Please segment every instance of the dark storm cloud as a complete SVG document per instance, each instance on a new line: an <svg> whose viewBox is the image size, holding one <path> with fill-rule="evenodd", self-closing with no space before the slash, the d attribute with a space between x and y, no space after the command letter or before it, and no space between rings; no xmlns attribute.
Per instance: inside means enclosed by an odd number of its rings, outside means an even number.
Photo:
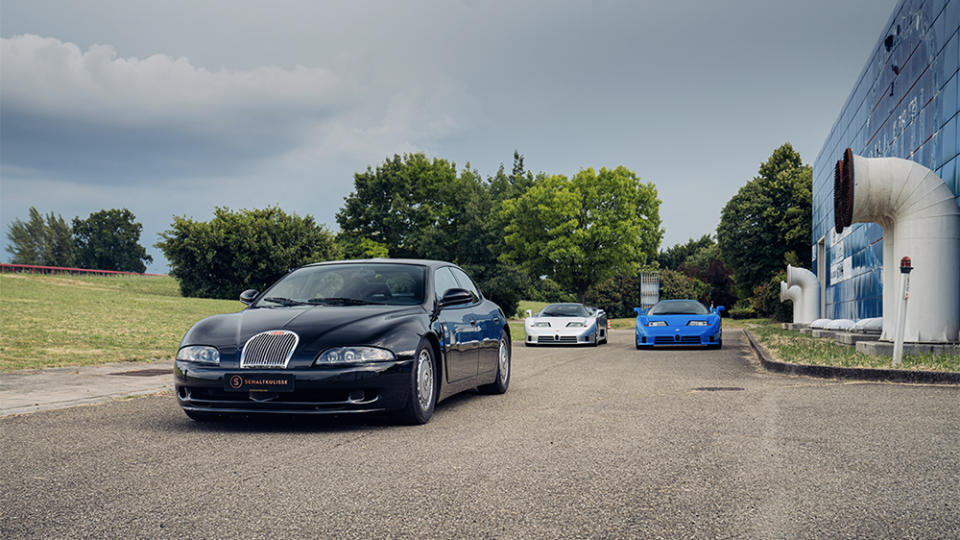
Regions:
<svg viewBox="0 0 960 540"><path fill-rule="evenodd" d="M72 44L25 34L2 41L3 91L0 100L0 143L3 147L3 166L9 170L88 182L109 183L209 175L228 175L248 169L251 164L295 149L315 125L331 118L336 108L349 105L349 94L342 91L342 82L327 71L300 67L285 69L273 67L244 71L209 71L192 66L187 59L156 55L143 59L120 58L112 47L94 46L85 51Z"/></svg>

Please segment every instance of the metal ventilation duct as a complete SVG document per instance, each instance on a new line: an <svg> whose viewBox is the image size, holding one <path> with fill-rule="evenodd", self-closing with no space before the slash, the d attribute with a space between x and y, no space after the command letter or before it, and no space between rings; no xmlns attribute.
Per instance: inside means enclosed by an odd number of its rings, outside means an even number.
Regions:
<svg viewBox="0 0 960 540"><path fill-rule="evenodd" d="M782 281L780 283L780 302L791 301L793 309L792 322L794 323L798 323L801 316L800 309L800 301L801 291L800 287L796 285L792 286L788 286L786 282Z"/></svg>
<svg viewBox="0 0 960 540"><path fill-rule="evenodd" d="M907 255L914 264L904 339L909 342L960 342L960 215L954 195L939 176L929 169L913 161L897 158L866 158L855 155L849 147L835 170L834 208L837 232L856 222L876 222L883 228L883 319L881 340L892 340L900 285L897 261Z"/></svg>
<svg viewBox="0 0 960 540"><path fill-rule="evenodd" d="M800 290L799 311L795 311L794 318L794 323L809 324L820 317L819 309L820 307L820 296L819 283L816 276L808 270L790 265L787 265L787 287L799 286ZM796 300L794 305L797 306Z"/></svg>

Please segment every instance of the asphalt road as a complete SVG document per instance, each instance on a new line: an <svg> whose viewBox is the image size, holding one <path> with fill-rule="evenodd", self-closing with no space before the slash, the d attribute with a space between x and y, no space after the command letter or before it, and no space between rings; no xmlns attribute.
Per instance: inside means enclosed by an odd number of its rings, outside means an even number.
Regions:
<svg viewBox="0 0 960 540"><path fill-rule="evenodd" d="M727 331L724 350L636 351L627 332L612 332L610 344L596 348L515 348L512 386L505 396L462 395L441 403L429 425L410 428L373 420L358 425L349 420L248 422L198 424L186 419L171 396L145 397L0 419L0 538L338 537L677 538L703 537L794 538L855 537L939 538L960 536L960 388L844 382L762 373L739 332Z"/></svg>

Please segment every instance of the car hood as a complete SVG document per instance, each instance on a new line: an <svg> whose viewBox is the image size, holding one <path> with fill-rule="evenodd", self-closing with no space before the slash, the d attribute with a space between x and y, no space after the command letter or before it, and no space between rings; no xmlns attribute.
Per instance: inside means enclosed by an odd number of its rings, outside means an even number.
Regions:
<svg viewBox="0 0 960 540"><path fill-rule="evenodd" d="M582 323L586 326L589 326L595 322L595 317L530 317L526 319L526 325L531 325L536 322L546 321L550 323L552 329L565 328L568 323L573 322L578 322Z"/></svg>
<svg viewBox="0 0 960 540"><path fill-rule="evenodd" d="M297 333L300 339L300 348L315 350L329 346L349 344L382 344L385 335L398 326L417 318L426 318L426 311L420 306L393 306L367 305L363 306L298 306L267 308L249 308L237 313L217 315L201 320L192 327L183 338L181 345L208 345L217 347L222 350L239 349L254 335L268 330L288 330Z"/></svg>
<svg viewBox="0 0 960 540"><path fill-rule="evenodd" d="M689 314L663 315L646 315L640 317L642 324L652 320L665 321L668 326L681 326L692 320L702 320L707 321L708 324L712 324L719 318L715 313L701 315Z"/></svg>

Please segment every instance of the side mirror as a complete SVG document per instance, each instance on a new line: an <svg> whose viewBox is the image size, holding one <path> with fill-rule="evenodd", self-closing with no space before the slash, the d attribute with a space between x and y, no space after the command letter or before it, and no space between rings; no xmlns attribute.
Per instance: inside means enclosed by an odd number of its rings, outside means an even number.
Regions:
<svg viewBox="0 0 960 540"><path fill-rule="evenodd" d="M528 309L527 308L526 313L527 317L532 317L533 315L532 310Z"/></svg>
<svg viewBox="0 0 960 540"><path fill-rule="evenodd" d="M722 311L725 311L725 306L721 305L716 307L716 310L718 313Z"/></svg>
<svg viewBox="0 0 960 540"><path fill-rule="evenodd" d="M253 289L249 289L241 292L239 299L243 304L247 305L251 305L255 301L259 294L259 291Z"/></svg>
<svg viewBox="0 0 960 540"><path fill-rule="evenodd" d="M452 288L447 290L442 297L439 302L440 307L444 307L471 302L473 301L474 296L469 290L457 288Z"/></svg>
<svg viewBox="0 0 960 540"><path fill-rule="evenodd" d="M633 310L640 316L645 315L647 311L647 309L645 308L641 308L637 307Z"/></svg>

